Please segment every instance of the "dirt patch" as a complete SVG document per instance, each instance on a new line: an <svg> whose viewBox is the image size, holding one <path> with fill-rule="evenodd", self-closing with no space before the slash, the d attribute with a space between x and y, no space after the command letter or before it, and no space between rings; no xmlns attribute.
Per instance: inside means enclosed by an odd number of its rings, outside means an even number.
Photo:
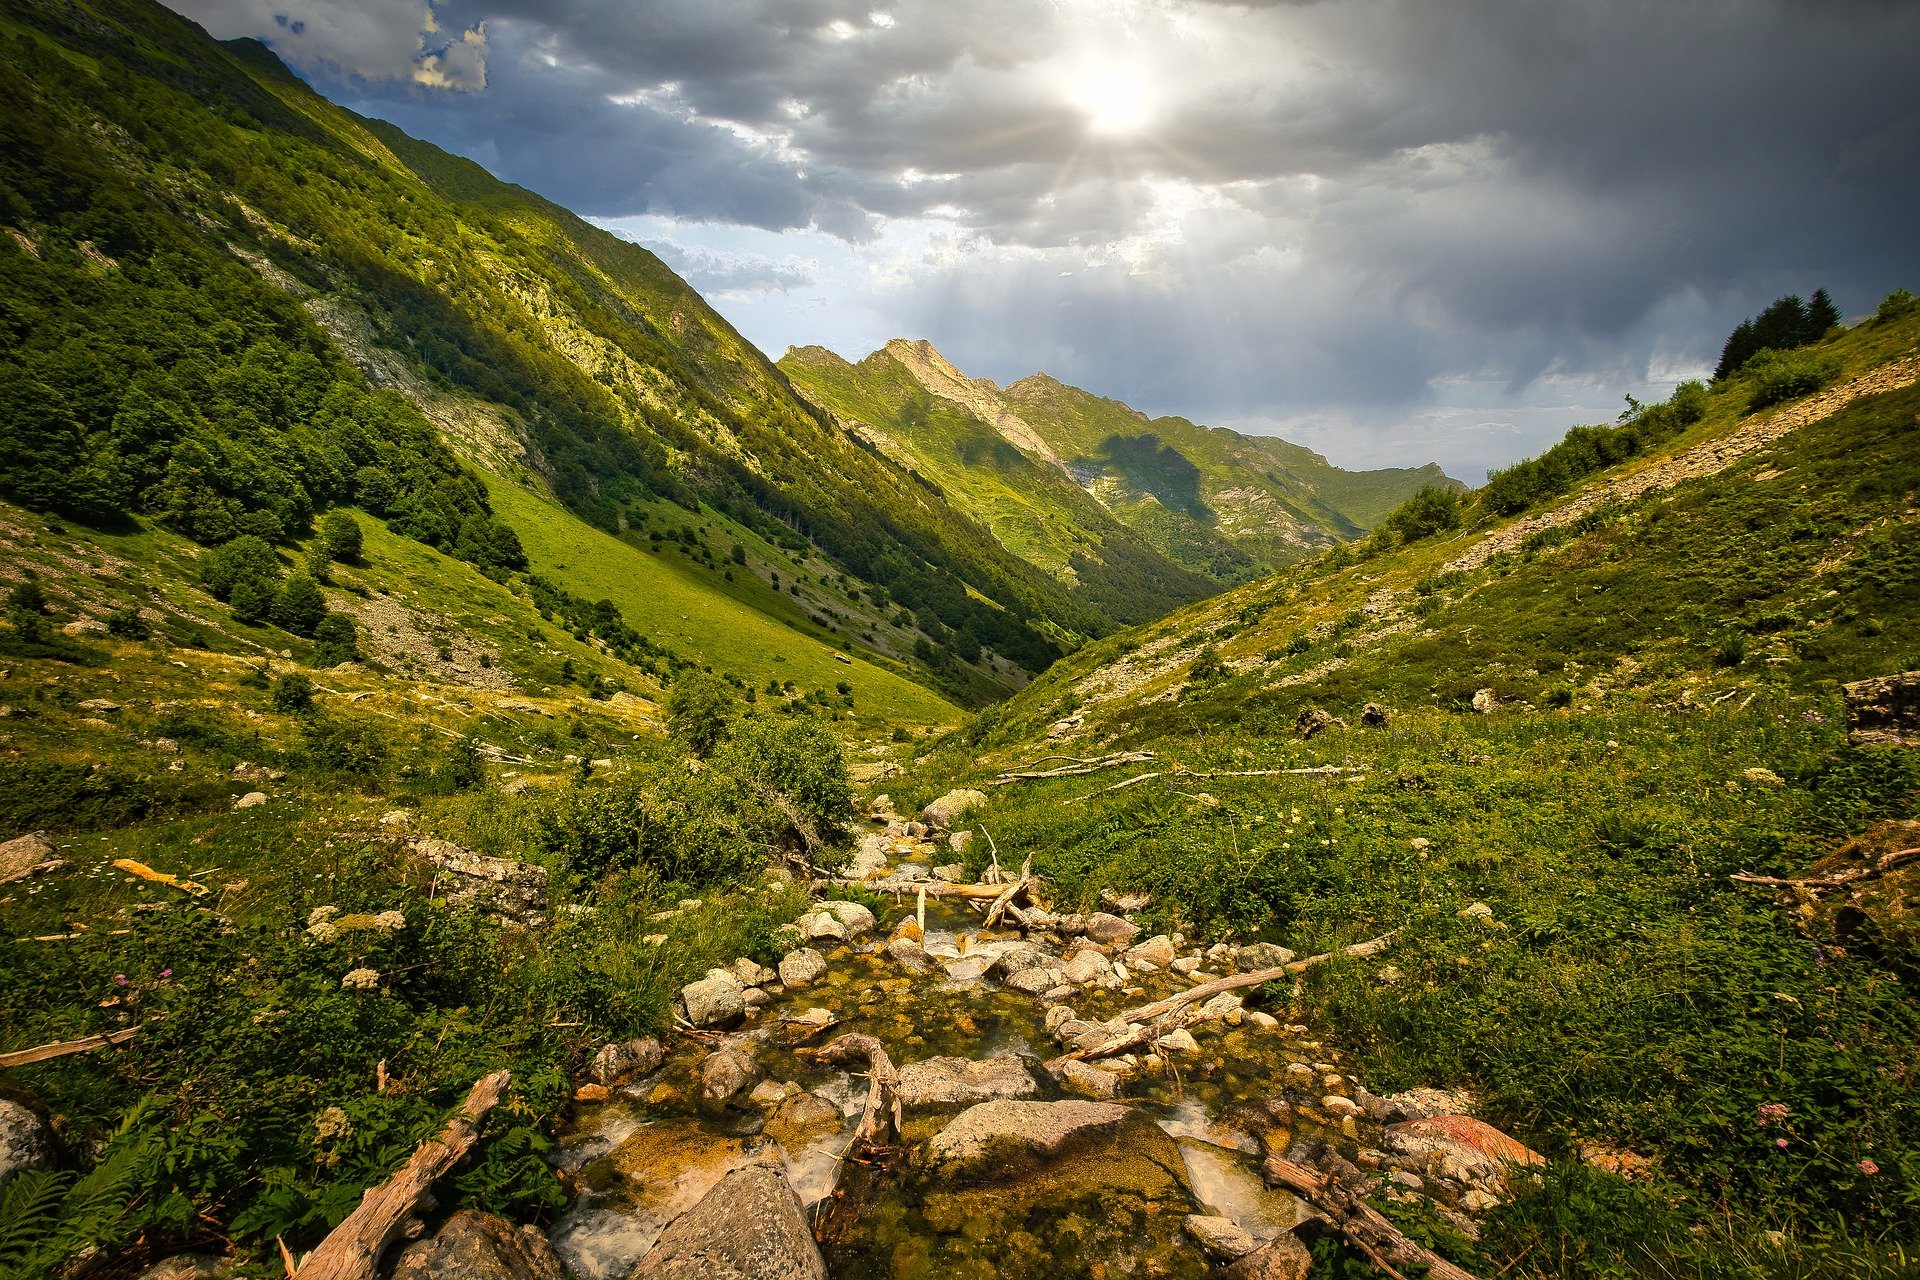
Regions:
<svg viewBox="0 0 1920 1280"><path fill-rule="evenodd" d="M474 643L466 634L437 617L417 611L387 596L377 594L363 598L338 592L330 594L329 607L351 614L364 628L363 643L368 654L381 664L420 679L504 692L517 688L512 675L502 667L482 664L483 655L491 662L492 651Z"/></svg>

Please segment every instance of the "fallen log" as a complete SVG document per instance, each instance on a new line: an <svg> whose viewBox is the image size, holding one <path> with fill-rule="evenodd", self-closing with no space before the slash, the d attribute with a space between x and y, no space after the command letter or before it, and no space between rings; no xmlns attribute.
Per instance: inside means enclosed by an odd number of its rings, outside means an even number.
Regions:
<svg viewBox="0 0 1920 1280"><path fill-rule="evenodd" d="M1882 856L1870 866L1855 868L1825 876L1791 878L1763 876L1745 872L1733 873L1728 877L1734 882L1764 886L1812 890L1840 888L1886 872L1920 857L1920 846L1892 852Z"/></svg>
<svg viewBox="0 0 1920 1280"><path fill-rule="evenodd" d="M993 785L1002 786L1023 780L1034 780L1087 775L1126 764L1151 761L1156 758L1152 752L1122 752L1048 770L1019 770L1004 772L995 779Z"/></svg>
<svg viewBox="0 0 1920 1280"><path fill-rule="evenodd" d="M68 1041L51 1043L27 1049L0 1054L0 1068L18 1067L92 1050L97 1048L118 1046L133 1038L143 1024L136 1024L131 1027Z"/></svg>
<svg viewBox="0 0 1920 1280"><path fill-rule="evenodd" d="M484 1117L504 1098L511 1075L504 1069L481 1078L439 1134L425 1141L390 1180L366 1192L359 1206L330 1233L292 1275L291 1280L375 1280L381 1255L414 1214L433 1183L456 1165L477 1141Z"/></svg>
<svg viewBox="0 0 1920 1280"><path fill-rule="evenodd" d="M202 896L209 892L207 887L190 880L184 879L169 873L160 872L141 862L130 858L115 860L113 866L143 879L170 887L195 896Z"/></svg>
<svg viewBox="0 0 1920 1280"><path fill-rule="evenodd" d="M889 1145L889 1139L898 1133L902 1123L902 1108L898 1093L898 1074L880 1041L865 1034L847 1033L816 1049L797 1049L794 1056L830 1065L847 1066L864 1064L868 1072L869 1088L861 1118L843 1158L857 1148L872 1149Z"/></svg>
<svg viewBox="0 0 1920 1280"><path fill-rule="evenodd" d="M1004 891L1005 886L994 884L955 884L937 881L901 880L864 881L845 877L829 880L830 884L861 888L878 893L909 894L923 893L928 897L952 897L991 902Z"/></svg>
<svg viewBox="0 0 1920 1280"><path fill-rule="evenodd" d="M1384 935L1337 950L1299 959L1283 965L1203 982L1186 991L1156 1002L1125 1011L1119 1017L1129 1022L1148 1022L1220 993L1281 980L1328 961L1341 958L1366 958L1386 950L1401 930L1396 929Z"/></svg>
<svg viewBox="0 0 1920 1280"><path fill-rule="evenodd" d="M1472 1274L1410 1240L1352 1190L1344 1187L1331 1177L1276 1156L1268 1156L1264 1166L1268 1181L1283 1187L1311 1205L1336 1230L1387 1275L1405 1280L1405 1273L1400 1268L1422 1268L1429 1280L1477 1280Z"/></svg>

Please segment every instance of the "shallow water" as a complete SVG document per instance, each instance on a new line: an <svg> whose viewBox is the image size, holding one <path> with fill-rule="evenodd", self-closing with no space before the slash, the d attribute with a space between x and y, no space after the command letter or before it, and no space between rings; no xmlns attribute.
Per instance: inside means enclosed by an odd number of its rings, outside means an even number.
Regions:
<svg viewBox="0 0 1920 1280"><path fill-rule="evenodd" d="M1088 1275L1204 1276L1206 1260L1179 1228L1186 1212L1229 1217L1260 1240L1270 1239L1302 1220L1299 1201L1265 1187L1257 1167L1262 1146L1324 1137L1353 1152L1359 1134L1311 1108L1290 1113L1283 1128L1257 1105L1281 1091L1289 1064L1325 1062L1326 1050L1272 1029L1194 1027L1200 1053L1173 1055L1165 1071L1130 1078L1122 1094L1170 1135L1168 1169L1134 1168L1154 1189L1113 1189L1101 1180L1131 1157L1108 1152L1102 1168L1067 1167L1056 1177L961 1190L924 1184L910 1165L875 1181L858 1214L839 1212L825 1220L824 1251L836 1280L962 1276L996 1280L1043 1280ZM840 1128L810 1136L791 1152L760 1133L768 1114L742 1096L724 1109L704 1103L690 1074L715 1038L676 1037L665 1067L601 1105L583 1107L573 1128L561 1137L556 1163L579 1193L552 1235L564 1263L582 1280L624 1277L670 1221L733 1166L766 1155L782 1159L801 1202L819 1214L843 1171L841 1158L864 1100L866 1081L795 1056L787 1019L819 1007L839 1021L805 1043L818 1044L853 1030L879 1038L897 1066L945 1054L976 1059L1007 1052L1024 1056L1045 1097L1064 1097L1039 1062L1060 1051L1044 1028L1045 1005L979 976L957 982L941 969L911 976L876 948L886 928L915 907L907 894L898 910L881 915L882 932L828 952L829 974L813 987L781 993L730 1041L750 1048L767 1080L819 1094L840 1111ZM925 949L949 962L996 951L1019 934L983 935L964 906L928 899ZM1077 992L1071 1003L1082 1018L1098 1020L1188 985L1168 972L1138 979L1136 990ZM908 1116L906 1141L923 1141L950 1116Z"/></svg>

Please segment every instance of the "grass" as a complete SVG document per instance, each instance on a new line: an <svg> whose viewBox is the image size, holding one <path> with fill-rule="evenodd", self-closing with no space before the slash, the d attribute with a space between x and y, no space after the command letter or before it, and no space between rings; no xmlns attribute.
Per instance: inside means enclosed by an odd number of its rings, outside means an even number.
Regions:
<svg viewBox="0 0 1920 1280"><path fill-rule="evenodd" d="M832 688L842 679L853 685L856 714L868 722L952 725L960 717L957 709L934 693L852 651L847 642L805 624L798 610L758 584L726 584L719 575L685 564L675 553L655 554L590 527L526 491L495 482L489 491L496 508L520 533L534 571L549 574L587 599L613 599L631 624L666 646L758 685L769 679L790 680L803 689ZM833 656L837 647L852 661L843 664ZM757 555L771 556L773 549L761 543Z"/></svg>

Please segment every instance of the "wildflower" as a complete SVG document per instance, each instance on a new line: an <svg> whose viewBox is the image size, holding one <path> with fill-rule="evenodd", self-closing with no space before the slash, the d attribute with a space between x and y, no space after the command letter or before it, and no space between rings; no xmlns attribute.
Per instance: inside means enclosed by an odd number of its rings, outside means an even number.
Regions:
<svg viewBox="0 0 1920 1280"><path fill-rule="evenodd" d="M127 986L129 981L123 973L116 973L113 977L115 984L121 986Z"/></svg>
<svg viewBox="0 0 1920 1280"><path fill-rule="evenodd" d="M163 979L167 979L171 977L173 972L170 967L161 971L159 976Z"/></svg>
<svg viewBox="0 0 1920 1280"><path fill-rule="evenodd" d="M1879 1171L1879 1167L1876 1162L1869 1158L1863 1158L1858 1162L1858 1166L1863 1173L1869 1176L1876 1175Z"/></svg>
<svg viewBox="0 0 1920 1280"><path fill-rule="evenodd" d="M1788 1146L1788 1139L1784 1137L1776 1139L1775 1144L1777 1148L1784 1149Z"/></svg>
<svg viewBox="0 0 1920 1280"><path fill-rule="evenodd" d="M1759 1125L1764 1126L1774 1121L1783 1119L1790 1113L1787 1104L1775 1103L1767 1103L1759 1105L1758 1110Z"/></svg>
<svg viewBox="0 0 1920 1280"><path fill-rule="evenodd" d="M381 977L376 970L362 967L352 970L342 977L341 985L344 990L372 990L378 987Z"/></svg>

